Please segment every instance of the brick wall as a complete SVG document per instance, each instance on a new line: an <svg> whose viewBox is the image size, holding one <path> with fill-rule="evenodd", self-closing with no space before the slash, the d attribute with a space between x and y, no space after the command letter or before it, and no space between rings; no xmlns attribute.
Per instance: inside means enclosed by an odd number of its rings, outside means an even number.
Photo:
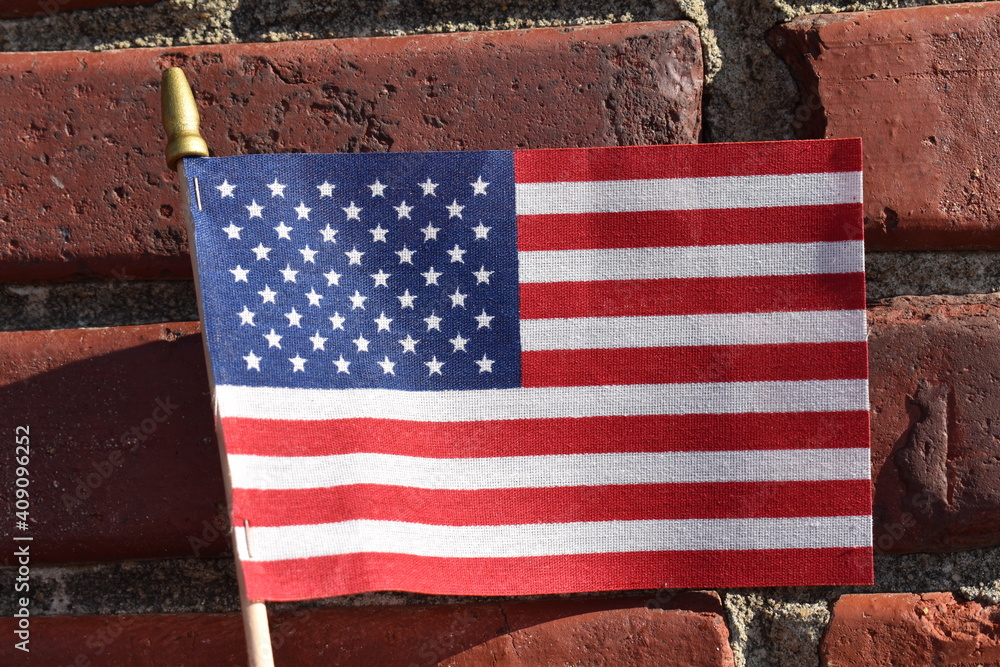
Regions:
<svg viewBox="0 0 1000 667"><path fill-rule="evenodd" d="M864 137L876 572L875 587L641 592L492 600L384 594L271 606L272 641L280 664L416 665L1000 665L1000 297L1000 202L997 165L1000 148L1000 6L988 3L890 9L888 4L617 2L472 4L295 2L54 0L3 3L0 17L0 379L5 433L30 423L32 436L31 659L38 665L241 664L245 660L221 478L176 177L163 166L157 83L161 68L182 63L195 83L207 138L216 153L536 147L860 136ZM16 561L4 526L1 664L30 664L14 647ZM455 32L573 25L571 32L484 33L472 39ZM14 466L4 460L0 507L12 506ZM371 35L420 35L386 42Z"/></svg>

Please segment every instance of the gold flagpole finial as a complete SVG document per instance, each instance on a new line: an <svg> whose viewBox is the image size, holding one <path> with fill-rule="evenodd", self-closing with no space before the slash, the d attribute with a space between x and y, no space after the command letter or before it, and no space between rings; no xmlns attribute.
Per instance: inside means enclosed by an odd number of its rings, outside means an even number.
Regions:
<svg viewBox="0 0 1000 667"><path fill-rule="evenodd" d="M163 124L167 135L166 160L169 168L176 170L178 161L185 157L207 157L209 153L207 144L200 134L200 118L192 90L182 69L177 67L172 67L163 71L161 83L161 105Z"/></svg>

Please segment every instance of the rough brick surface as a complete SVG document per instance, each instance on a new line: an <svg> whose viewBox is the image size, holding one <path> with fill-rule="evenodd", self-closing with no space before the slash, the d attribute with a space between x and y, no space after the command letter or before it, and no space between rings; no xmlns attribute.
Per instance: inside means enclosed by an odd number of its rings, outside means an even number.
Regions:
<svg viewBox="0 0 1000 667"><path fill-rule="evenodd" d="M33 563L217 555L227 550L225 502L202 349L197 322L136 327L11 333L0 333L0 400L3 432L11 435L18 424L30 427L30 508ZM13 507L14 465L1 465L0 507ZM13 549L3 553L2 564L11 564Z"/></svg>
<svg viewBox="0 0 1000 667"><path fill-rule="evenodd" d="M146 5L152 4L158 0L5 0L0 6L0 18L13 18L53 14L59 12L81 9L91 9L100 7Z"/></svg>
<svg viewBox="0 0 1000 667"><path fill-rule="evenodd" d="M953 297L906 297L894 299L869 309L871 370L872 454L874 485L874 535L876 548L887 552L946 551L1000 544L1000 295Z"/></svg>
<svg viewBox="0 0 1000 667"><path fill-rule="evenodd" d="M865 158L865 212L868 249L1000 248L1000 81L1000 7L993 2L858 13L806 16L779 27L770 36L771 43L791 66L800 83L803 95L796 119L803 137L863 137Z"/></svg>
<svg viewBox="0 0 1000 667"><path fill-rule="evenodd" d="M682 665L733 665L718 595L697 593L680 595L665 609L647 609L648 599L639 597L484 603L461 605L396 606L283 610L269 613L275 661L280 665L378 665L382 667L402 667L462 664L535 665L547 664ZM110 616L62 616L31 619L31 662L24 662L8 640L0 646L0 660L3 664L74 665L245 665L246 660L241 618L238 614L114 615ZM497 662L464 662L471 651L484 650L488 660L490 646L513 638L536 645L550 643L543 662L531 660L533 648L517 663L496 654ZM598 629L604 634L585 636L602 644L605 650L580 661L581 649L574 641ZM621 661L620 657L640 654L609 648L616 644L641 648L641 661ZM0 631L11 638L15 619L0 619Z"/></svg>
<svg viewBox="0 0 1000 667"><path fill-rule="evenodd" d="M206 371L196 322L164 325L47 332L0 333L0 397L5 408L4 429L25 422L33 428L32 475L46 482L33 487L33 530L40 543L36 555L40 563L123 558L212 556L229 547L213 524L223 521L223 488L211 415ZM1000 544L1000 313L1000 296L898 298L869 309L875 547L888 552L947 551ZM135 441L133 431L153 416L157 398L168 398L182 406L143 441ZM0 503L10 502L13 468L6 467ZM100 474L115 451L114 472L104 480Z"/></svg>
<svg viewBox="0 0 1000 667"><path fill-rule="evenodd" d="M1000 664L1000 607L984 607L976 602L958 603L951 593L845 595L835 604L832 620L821 645L822 665L829 667L864 666L869 667L887 667L901 665L977 665L984 666Z"/></svg>
<svg viewBox="0 0 1000 667"><path fill-rule="evenodd" d="M102 52L0 53L0 127L0 171L6 175L0 185L0 281L68 278L123 273L142 278L174 278L191 276L176 176L164 167L158 79L163 68L178 64L187 70L203 112L203 133L216 155L248 153L494 149L696 142L699 136L702 80L701 47L694 26L683 21L590 27L366 39L309 41Z"/></svg>
<svg viewBox="0 0 1000 667"><path fill-rule="evenodd" d="M699 613L687 611L666 612L642 608L597 612L559 619L506 634L469 649L454 657L441 663L442 667L476 667L487 664L520 667L563 664L584 665L620 665L658 667L730 667L735 664L728 640L729 634L723 617L717 613Z"/></svg>

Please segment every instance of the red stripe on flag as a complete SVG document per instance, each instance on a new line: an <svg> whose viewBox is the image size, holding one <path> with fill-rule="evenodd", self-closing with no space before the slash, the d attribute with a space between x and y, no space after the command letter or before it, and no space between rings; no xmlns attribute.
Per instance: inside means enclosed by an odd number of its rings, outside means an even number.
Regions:
<svg viewBox="0 0 1000 667"><path fill-rule="evenodd" d="M766 142L662 146L640 146L576 149L522 150L514 151L515 181L519 183L538 182L568 182L668 178L690 178L860 171L862 167L861 139L841 139L803 142Z"/></svg>
<svg viewBox="0 0 1000 667"><path fill-rule="evenodd" d="M459 526L629 520L763 518L866 515L871 508L869 480L691 483L468 490L433 490L408 487L364 484L324 488L281 490L233 489L233 525L243 525L244 518L255 526L303 525L362 519Z"/></svg>
<svg viewBox="0 0 1000 667"><path fill-rule="evenodd" d="M863 240L862 203L807 206L726 209L527 215L518 216L518 249L522 251L646 247L703 246L749 244L827 242Z"/></svg>
<svg viewBox="0 0 1000 667"><path fill-rule="evenodd" d="M636 348L532 351L522 353L522 384L526 387L589 386L602 385L718 382L785 381L843 379L863 379L867 377L866 342L837 342L833 343L817 343Z"/></svg>
<svg viewBox="0 0 1000 667"><path fill-rule="evenodd" d="M533 455L632 452L763 450L845 448L867 446L869 430L867 411L833 412L628 416L443 423L361 418L353 419L305 421L262 420L243 418L222 419L227 453L269 456L314 456L366 452L436 458L465 458Z"/></svg>
<svg viewBox="0 0 1000 667"><path fill-rule="evenodd" d="M865 309L864 273L843 273L782 276L758 276L674 279L645 279L614 281L592 281L545 283L521 283L520 288L520 319L673 315L717 313L750 313Z"/></svg>
<svg viewBox="0 0 1000 667"><path fill-rule="evenodd" d="M242 561L249 600L291 601L312 598L349 595L375 590L400 590L433 594L502 596L587 591L670 588L795 586L812 585L872 585L872 547L727 551L676 551L615 553L509 558L441 558L382 553L365 553L268 562Z"/></svg>

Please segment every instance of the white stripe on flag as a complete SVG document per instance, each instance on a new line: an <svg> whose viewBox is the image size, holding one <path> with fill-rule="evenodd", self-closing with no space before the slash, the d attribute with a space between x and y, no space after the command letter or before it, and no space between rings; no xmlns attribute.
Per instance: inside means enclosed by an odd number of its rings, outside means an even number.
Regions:
<svg viewBox="0 0 1000 667"><path fill-rule="evenodd" d="M320 488L358 484L375 484L439 490L464 490L646 484L793 481L824 481L869 478L869 450L865 448L744 451L612 453L474 458L427 458L375 453L358 453L323 456L288 456L229 455L228 459L233 488L274 490Z"/></svg>
<svg viewBox="0 0 1000 667"><path fill-rule="evenodd" d="M862 172L833 172L827 173L629 180L540 183L516 183L516 211L518 215L563 214L671 210L727 209L857 203L862 201Z"/></svg>
<svg viewBox="0 0 1000 667"><path fill-rule="evenodd" d="M835 242L757 244L610 249L525 251L518 253L520 283L535 283L654 279L795 275L864 272L863 241L841 241Z"/></svg>
<svg viewBox="0 0 1000 667"><path fill-rule="evenodd" d="M849 342L866 341L866 313L862 310L841 310L837 311L815 311L658 316L521 320L520 328L522 349L526 351L696 346L747 345L803 343Z"/></svg>
<svg viewBox="0 0 1000 667"><path fill-rule="evenodd" d="M470 390L414 391L383 389L305 389L216 385L217 410L220 416L284 420L304 420L374 418L427 422L456 422L521 419L672 414L712 414L854 411L868 409L867 380L826 380L558 387Z"/></svg>
<svg viewBox="0 0 1000 667"><path fill-rule="evenodd" d="M389 553L448 558L502 558L624 552L657 551L801 549L868 547L871 543L871 518L867 516L839 516L835 517L650 520L474 526L433 525L377 520L355 520L333 523L273 527L251 526L249 535L253 559L245 553L245 528L235 527L241 560L271 561L368 552Z"/></svg>

